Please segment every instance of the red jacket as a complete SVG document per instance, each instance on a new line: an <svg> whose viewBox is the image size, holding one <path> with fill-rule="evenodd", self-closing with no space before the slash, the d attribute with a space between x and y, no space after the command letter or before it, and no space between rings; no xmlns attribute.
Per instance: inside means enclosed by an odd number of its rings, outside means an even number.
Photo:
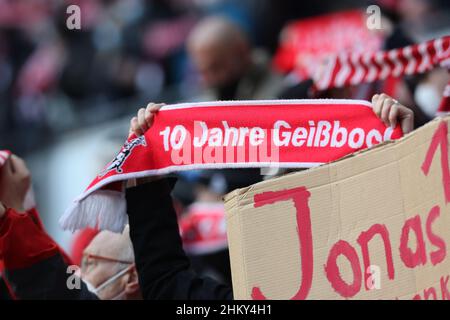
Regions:
<svg viewBox="0 0 450 320"><path fill-rule="evenodd" d="M5 283L8 288L10 296L15 299L68 298L65 291L69 291L66 286L67 272L67 266L73 264L69 257L45 231L36 209L29 210L25 213L19 213L12 209L8 209L0 220L0 262L1 260L4 268L0 272ZM74 296L72 292L68 296Z"/></svg>

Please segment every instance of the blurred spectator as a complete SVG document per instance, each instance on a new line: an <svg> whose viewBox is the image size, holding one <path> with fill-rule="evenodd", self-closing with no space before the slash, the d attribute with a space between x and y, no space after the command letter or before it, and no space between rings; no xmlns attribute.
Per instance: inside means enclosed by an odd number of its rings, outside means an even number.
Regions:
<svg viewBox="0 0 450 320"><path fill-rule="evenodd" d="M81 277L88 286L89 291L97 295L98 298L104 300L133 300L142 298L139 287L136 270L134 264L134 254L129 234L129 228L126 228L122 234L119 234L107 231L101 231L91 242L84 251L81 267Z"/></svg>
<svg viewBox="0 0 450 320"><path fill-rule="evenodd" d="M433 70L423 76L421 80L418 84L415 90L414 95L414 99L417 104L420 108L429 118L433 118L436 114L439 104L442 99L442 95L445 87L450 80L450 75L446 69L442 68L437 69Z"/></svg>
<svg viewBox="0 0 450 320"><path fill-rule="evenodd" d="M84 251L81 266L81 277L85 284L76 287L76 281L72 281L73 288L69 287L69 277L76 269L69 269L73 262L50 236L46 232L35 207L26 199L29 193L31 182L30 174L24 161L16 156L2 150L0 160L0 277L0 295L6 295L12 298L27 299L137 299L141 297L136 270L134 266L134 254L128 228L121 234L104 231L100 232L90 243Z"/></svg>
<svg viewBox="0 0 450 320"><path fill-rule="evenodd" d="M60 1L48 0L36 2L25 0L10 1L0 0L0 103L0 142L5 148L14 145L16 152L27 153L48 142L59 133L87 125L92 122L92 114L96 115L96 121L105 121L115 117L127 114L127 105L136 105L136 100L144 102L155 98L172 86L177 87L185 76L188 64L184 54L184 40L196 18L197 7L189 1L169 0L146 1L142 0L86 0ZM69 5L77 5L80 9L81 29L69 29L66 24L69 14L65 12ZM177 89L171 91L169 101L178 96ZM11 134L10 139L5 138L6 131ZM119 103L130 99L133 103ZM22 133L24 127L27 133Z"/></svg>
<svg viewBox="0 0 450 320"><path fill-rule="evenodd" d="M189 206L187 210L179 220L179 224L183 243L183 247L191 261L193 269L201 276L208 276L220 282L231 286L231 272L226 231L225 210L221 198L221 194L212 194L212 197L203 194L196 202Z"/></svg>
<svg viewBox="0 0 450 320"><path fill-rule="evenodd" d="M242 30L236 25L224 18L216 16L207 18L198 23L189 36L187 43L189 53L201 77L202 82L207 90L200 100L209 100L266 99L275 98L281 89L281 82L280 77L273 74L269 67L267 58L257 52L253 52L248 39Z"/></svg>

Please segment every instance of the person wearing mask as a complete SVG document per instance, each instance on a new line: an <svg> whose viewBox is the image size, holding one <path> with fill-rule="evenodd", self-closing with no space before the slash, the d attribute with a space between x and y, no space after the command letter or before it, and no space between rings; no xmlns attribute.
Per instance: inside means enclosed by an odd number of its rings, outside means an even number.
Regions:
<svg viewBox="0 0 450 320"><path fill-rule="evenodd" d="M35 208L26 210L24 206L25 198L31 183L30 173L24 161L15 155L8 155L0 169L0 260L3 265L1 287L2 296L12 299L56 299L79 300L114 299L137 299L141 298L134 261L134 256L127 228L123 234L115 234L104 230L98 234L84 251L81 269L74 265L68 256L46 232Z"/></svg>
<svg viewBox="0 0 450 320"><path fill-rule="evenodd" d="M200 21L193 29L187 38L187 51L200 76L202 84L205 90L202 95L201 100L239 100L272 99L276 98L281 89L282 83L281 77L271 72L269 60L259 51L253 50L246 35L236 24L223 17L211 16Z"/></svg>
<svg viewBox="0 0 450 320"><path fill-rule="evenodd" d="M140 300L141 296L136 269L134 262L134 254L129 234L129 229L127 226L123 233L119 234L104 230L98 233L84 251L81 266L81 278L87 286L88 290L96 295L100 300Z"/></svg>

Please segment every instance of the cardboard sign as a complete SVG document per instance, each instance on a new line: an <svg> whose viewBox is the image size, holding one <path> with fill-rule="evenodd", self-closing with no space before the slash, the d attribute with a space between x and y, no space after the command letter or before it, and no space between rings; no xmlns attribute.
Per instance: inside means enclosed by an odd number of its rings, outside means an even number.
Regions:
<svg viewBox="0 0 450 320"><path fill-rule="evenodd" d="M437 119L397 141L385 143L326 165L262 182L230 193L225 198L228 237L235 299L450 299L450 177L448 151L450 117Z"/></svg>
<svg viewBox="0 0 450 320"><path fill-rule="evenodd" d="M280 44L273 61L275 68L280 71L286 73L294 70L300 81L311 77L325 58L330 55L348 52L356 53L361 52L375 52L381 48L383 39L380 33L369 30L366 25L367 16L363 11L357 10L352 10L348 11L339 12L303 19L290 23L282 30Z"/></svg>

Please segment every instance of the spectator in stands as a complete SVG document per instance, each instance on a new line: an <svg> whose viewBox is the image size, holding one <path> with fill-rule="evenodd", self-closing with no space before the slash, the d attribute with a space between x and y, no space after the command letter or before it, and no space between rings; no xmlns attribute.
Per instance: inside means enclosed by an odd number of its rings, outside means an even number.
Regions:
<svg viewBox="0 0 450 320"><path fill-rule="evenodd" d="M200 21L191 32L187 41L187 46L189 54L200 75L206 90L201 100L269 99L276 97L281 88L281 79L271 71L266 58L256 51L252 51L249 41L243 31L236 25L224 18L216 16L212 16Z"/></svg>

